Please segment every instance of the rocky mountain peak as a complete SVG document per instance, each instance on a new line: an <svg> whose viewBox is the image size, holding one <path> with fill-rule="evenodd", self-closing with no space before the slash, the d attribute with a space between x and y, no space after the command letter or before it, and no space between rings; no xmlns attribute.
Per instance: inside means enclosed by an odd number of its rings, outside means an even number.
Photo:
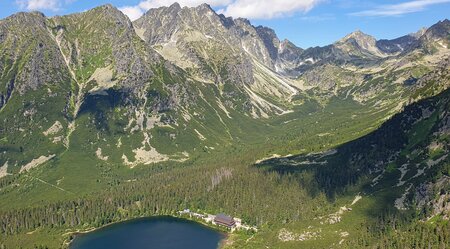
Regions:
<svg viewBox="0 0 450 249"><path fill-rule="evenodd" d="M367 34L366 34L359 30L357 30L349 34L339 41L340 42L346 42L352 39L353 39L360 45L369 43L374 44L376 41L377 40L373 37Z"/></svg>
<svg viewBox="0 0 450 249"><path fill-rule="evenodd" d="M157 8L150 9L139 19L147 18L145 17L152 18L153 18L158 15L163 15L167 17L165 18L174 18L182 9L182 7L176 2L169 6L164 6Z"/></svg>
<svg viewBox="0 0 450 249"><path fill-rule="evenodd" d="M195 30L206 35L211 35L211 33L223 33L220 29L224 25L221 17L214 12L208 4L203 4L196 7L182 7L177 3L175 3L170 6L151 9L140 18L134 21L134 26L141 38L153 45L158 44L165 43L169 41L175 41L177 33L183 32L189 30Z"/></svg>
<svg viewBox="0 0 450 249"><path fill-rule="evenodd" d="M174 3L167 7L161 7L164 8L171 9L173 10L177 10L175 9L181 10L181 6L178 2L174 2Z"/></svg>
<svg viewBox="0 0 450 249"><path fill-rule="evenodd" d="M47 19L43 13L35 11L31 12L20 12L16 14L10 16L0 21L0 46L1 48L1 43L8 35L12 33L11 31L13 30L18 32L18 37L15 35L13 35L14 39L18 39L23 36L28 36L26 35L34 34L36 38L42 33L47 34L46 25Z"/></svg>
<svg viewBox="0 0 450 249"><path fill-rule="evenodd" d="M374 37L364 33L360 30L356 30L356 31L349 34L334 44L336 47L347 53L352 54L364 54L372 56L383 56L383 52L378 49L376 45L377 41Z"/></svg>
<svg viewBox="0 0 450 249"><path fill-rule="evenodd" d="M296 67L301 63L301 55L304 50L298 47L287 39L282 40L284 41L280 41L277 53L278 53L276 62L275 67L278 72L286 75L295 77L299 75L296 71Z"/></svg>
<svg viewBox="0 0 450 249"><path fill-rule="evenodd" d="M34 11L30 12L21 12L25 14L25 15L28 14L34 16L38 18L46 18L45 14L39 11Z"/></svg>
<svg viewBox="0 0 450 249"><path fill-rule="evenodd" d="M277 58L278 54L278 49L280 45L280 41L276 34L274 30L267 27L262 26L258 26L257 28L256 26L256 31L266 47L269 53L270 57L274 60Z"/></svg>
<svg viewBox="0 0 450 249"><path fill-rule="evenodd" d="M284 51L289 49L294 50L302 51L303 49L298 47L289 40L287 39L285 39L281 41L279 47L279 52L282 53Z"/></svg>
<svg viewBox="0 0 450 249"><path fill-rule="evenodd" d="M444 20L439 22L433 25L428 29L427 29L425 33L424 32L425 39L431 40L438 39L447 39L447 41L450 34L450 21L447 19Z"/></svg>
<svg viewBox="0 0 450 249"><path fill-rule="evenodd" d="M111 4L107 3L107 4L102 5L97 8L99 8L107 10L108 9L116 9L116 7L115 7Z"/></svg>
<svg viewBox="0 0 450 249"><path fill-rule="evenodd" d="M220 20L220 18L216 12L211 8L211 6L205 3L202 4L195 7L183 7L183 11L189 12L191 16L195 16L204 17L210 19L211 19L212 16L216 21L219 20Z"/></svg>
<svg viewBox="0 0 450 249"><path fill-rule="evenodd" d="M131 22L127 16L122 12L114 6L110 4L105 4L82 13L80 13L84 16L84 20L85 18L92 19L97 19L99 20L113 22L117 24L127 26L127 28L131 28L132 26ZM77 15L79 14L75 14L73 15Z"/></svg>
<svg viewBox="0 0 450 249"><path fill-rule="evenodd" d="M250 21L248 19L239 17L240 18L236 18L235 21L238 22L243 23L247 25L251 25Z"/></svg>
<svg viewBox="0 0 450 249"><path fill-rule="evenodd" d="M202 4L194 8L197 10L204 11L210 11L215 12L211 7L209 4L205 3Z"/></svg>
<svg viewBox="0 0 450 249"><path fill-rule="evenodd" d="M427 29L428 28L424 27L422 28L416 32L410 34L408 35L417 39L421 37L423 35L424 35L427 30Z"/></svg>
<svg viewBox="0 0 450 249"><path fill-rule="evenodd" d="M263 26L259 25L261 26L257 26L256 29L259 32L263 32L270 37L272 38L270 39L278 39L278 38L274 30L268 27Z"/></svg>
<svg viewBox="0 0 450 249"><path fill-rule="evenodd" d="M210 13L214 13L215 15L215 11L211 8L211 6L205 3L202 4L195 7L190 7L186 6L182 7L179 3L175 2L169 6L161 6L163 7L149 9L145 15L143 16L151 16L157 14L155 13L169 15L166 17L175 17L174 14L177 14L182 12L184 13L195 14L200 15Z"/></svg>
<svg viewBox="0 0 450 249"><path fill-rule="evenodd" d="M18 22L25 23L29 22L35 24L40 23L44 23L46 20L46 16L41 12L37 11L34 11L30 12L20 12L10 16L4 20L14 20Z"/></svg>
<svg viewBox="0 0 450 249"><path fill-rule="evenodd" d="M119 16L123 16L124 14L118 9L114 6L110 4L105 4L91 9L81 13L79 14L87 14L94 13L98 14L103 13L109 13L114 14Z"/></svg>
<svg viewBox="0 0 450 249"><path fill-rule="evenodd" d="M96 12L100 12L116 14L122 16L124 15L119 9L114 6L110 4L105 4L87 11L83 13ZM119 14L120 13L122 14Z"/></svg>

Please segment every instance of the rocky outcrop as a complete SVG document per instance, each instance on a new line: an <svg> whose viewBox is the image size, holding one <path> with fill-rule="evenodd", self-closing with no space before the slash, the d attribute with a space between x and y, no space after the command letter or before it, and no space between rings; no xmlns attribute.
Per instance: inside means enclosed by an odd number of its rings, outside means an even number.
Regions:
<svg viewBox="0 0 450 249"><path fill-rule="evenodd" d="M28 90L36 90L41 86L47 84L56 84L67 80L67 71L64 66L63 58L59 53L57 46L52 40L47 28L47 18L41 13L35 11L30 13L18 13L3 20L0 24L0 31L3 41L0 46L2 51L1 60L11 62L3 66L4 77L8 81L0 83L5 84L5 91L1 91L3 96L3 104L9 99L13 89L17 89L18 93L22 95ZM20 71L18 70L20 63Z"/></svg>
<svg viewBox="0 0 450 249"><path fill-rule="evenodd" d="M412 35L408 35L400 37L395 39L389 40L384 39L376 41L376 45L379 50L385 53L392 54L401 52L408 49L417 42L418 38L418 37L413 34Z"/></svg>
<svg viewBox="0 0 450 249"><path fill-rule="evenodd" d="M414 203L416 203L418 209L427 209L427 217L431 218L437 215L441 215L443 219L450 220L450 177L446 176L443 176L435 182L423 183L418 186L414 194Z"/></svg>
<svg viewBox="0 0 450 249"><path fill-rule="evenodd" d="M449 40L450 28L450 20L446 19L444 20L439 22L433 25L425 31L423 35L421 36L420 37L421 42L429 42L435 40Z"/></svg>
<svg viewBox="0 0 450 249"><path fill-rule="evenodd" d="M0 109L7 103L10 98L15 86L14 84L15 82L15 76L13 76L13 77L6 86L5 93L0 92Z"/></svg>
<svg viewBox="0 0 450 249"><path fill-rule="evenodd" d="M377 57L381 57L385 56L382 51L380 51L376 45L377 40L373 37L362 32L358 30L346 36L342 39L333 45L350 55L371 57L373 56Z"/></svg>
<svg viewBox="0 0 450 249"><path fill-rule="evenodd" d="M118 84L123 88L132 91L142 89L153 75L150 65L154 63L158 63L163 60L151 49L146 48L144 44L140 43L140 39L135 32L132 23L124 14L114 7L110 5L104 5L83 13L66 16L51 18L53 31L57 37L61 47L61 51L68 60L68 66L77 70L83 70L84 64L90 60L95 59L98 64L93 66L98 68L102 68L113 65L114 76L118 79ZM80 84L86 83L95 70L90 70L84 73L75 75Z"/></svg>
<svg viewBox="0 0 450 249"><path fill-rule="evenodd" d="M280 41L277 36L274 30L266 27L261 26L257 26L259 27L256 27L256 31L259 36L263 42L272 61L276 61L278 57L279 53L278 49L280 46Z"/></svg>
<svg viewBox="0 0 450 249"><path fill-rule="evenodd" d="M252 64L251 59L254 58L272 70L277 71L276 65L281 53L285 52L286 48L280 51L280 41L273 30L269 28L260 26L256 27L252 26L248 20L241 18L234 19L217 14L209 5L205 4L192 8L186 7L182 8L176 3L168 7L164 7L149 10L144 16L134 22L135 27L137 31L145 41L161 51L163 55L172 52L165 50L170 48L173 53L182 53L181 57L190 61L193 65L201 67L204 60L208 60L218 52L224 52L232 56L240 61L239 65L245 65L237 68L232 66L226 67L229 69L233 68L237 70L236 72L242 75L250 75L252 71ZM198 49L197 44L215 44L214 48L219 50L206 51ZM253 81L252 77L245 76L240 78L245 83L250 83ZM221 60L220 63L232 63L232 61L227 61ZM291 58L288 56L283 56L284 61ZM284 63L279 63L278 67L282 67ZM294 48L293 44L288 48ZM292 49L291 52L295 51L297 49ZM208 58L204 57L208 54ZM175 60L174 63L179 62Z"/></svg>
<svg viewBox="0 0 450 249"><path fill-rule="evenodd" d="M168 7L164 7L149 10L144 16L134 22L135 28L148 45L153 46L167 59L183 68L192 68L197 69L197 75L213 82L222 81L226 81L237 83L251 84L253 82L251 61L245 54L243 50L238 51L234 50L240 46L240 41L238 37L245 33L244 29L249 26L240 20L231 20L217 14L211 9L209 5L204 4L194 8L181 7L176 3Z"/></svg>

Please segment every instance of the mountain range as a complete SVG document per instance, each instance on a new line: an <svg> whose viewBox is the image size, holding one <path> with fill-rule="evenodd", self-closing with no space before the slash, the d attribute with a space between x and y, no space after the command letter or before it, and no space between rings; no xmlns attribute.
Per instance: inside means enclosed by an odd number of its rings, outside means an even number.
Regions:
<svg viewBox="0 0 450 249"><path fill-rule="evenodd" d="M253 25L247 19L226 17L205 4L195 7L182 7L176 3L170 6L152 9L133 22L113 5L104 5L84 12L62 16L47 17L38 12L17 13L0 21L0 217L14 217L13 212L30 206L39 209L81 198L89 198L111 187L118 197L123 188L144 188L155 173L170 182L190 184L197 180L208 185L212 177L214 184L204 188L226 196L246 188L255 190L265 176L275 195L278 182L288 191L299 190L291 182L303 182L301 191L319 206L326 202L327 210L304 209L312 215L329 211L356 191L377 197L376 193L385 193L390 188L400 188L394 194L402 196L404 188L433 188L433 178L446 193L434 199L428 195L421 198L445 207L440 209L432 205L433 215L448 219L448 181L448 88L450 84L450 20L444 20L417 32L391 40L379 40L358 30L327 46L302 49L288 40L280 40L271 28ZM264 210L263 203L232 202L220 205L213 199L193 190L172 198L180 202L155 209L152 214L170 214L183 207L226 212L245 216L249 222L264 228L253 245L245 245L246 235L237 235L235 247L255 248L266 242L277 248L293 246L273 235L285 224L289 230L302 220L290 212L296 207L273 205L283 222L246 207L254 205ZM373 180L386 172L384 186L367 188L362 179ZM11 238L22 235L37 226L29 225L10 232ZM243 180L224 189L215 186L229 178ZM385 205L402 210L414 205L390 201ZM323 235L327 238L322 246L337 245L335 235ZM82 222L70 225L64 221L59 228L79 229ZM12 239L0 239L1 244L26 246ZM411 178L411 185L406 184L405 173L414 171L419 175ZM313 195L304 183L315 177ZM312 172L306 173L297 167L305 163ZM391 183L398 176L403 184ZM201 169L206 175L194 176ZM241 193L245 197L251 199L250 193ZM336 149L339 153L323 154ZM247 178L259 179L245 183ZM253 195L264 196L263 191Z"/></svg>

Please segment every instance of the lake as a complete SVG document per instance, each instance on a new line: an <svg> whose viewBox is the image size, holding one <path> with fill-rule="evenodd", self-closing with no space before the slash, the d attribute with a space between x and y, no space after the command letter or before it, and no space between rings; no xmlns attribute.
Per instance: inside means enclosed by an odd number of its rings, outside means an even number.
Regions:
<svg viewBox="0 0 450 249"><path fill-rule="evenodd" d="M182 219L170 217L157 217L153 218L143 218L115 224L84 234L77 235L69 247L71 249L216 249L219 247L221 240L225 238L224 234L209 228L198 223Z"/></svg>

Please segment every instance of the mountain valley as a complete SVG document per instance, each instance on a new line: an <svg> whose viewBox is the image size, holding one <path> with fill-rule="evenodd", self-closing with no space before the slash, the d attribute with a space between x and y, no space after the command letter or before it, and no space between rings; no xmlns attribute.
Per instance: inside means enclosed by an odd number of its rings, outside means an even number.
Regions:
<svg viewBox="0 0 450 249"><path fill-rule="evenodd" d="M259 232L241 231L230 233L223 248L444 248L450 246L450 173L449 162L450 116L450 20L443 20L428 28L393 40L379 40L358 30L327 46L302 49L287 40L280 40L271 28L253 25L247 19L226 17L205 4L195 7L182 7L176 3L170 6L152 9L133 22L113 5L104 5L81 13L49 17L39 12L20 12L0 21L0 248L67 248L74 233L137 217L167 215L176 215L179 210L189 209L207 213L227 213L257 227Z"/></svg>

